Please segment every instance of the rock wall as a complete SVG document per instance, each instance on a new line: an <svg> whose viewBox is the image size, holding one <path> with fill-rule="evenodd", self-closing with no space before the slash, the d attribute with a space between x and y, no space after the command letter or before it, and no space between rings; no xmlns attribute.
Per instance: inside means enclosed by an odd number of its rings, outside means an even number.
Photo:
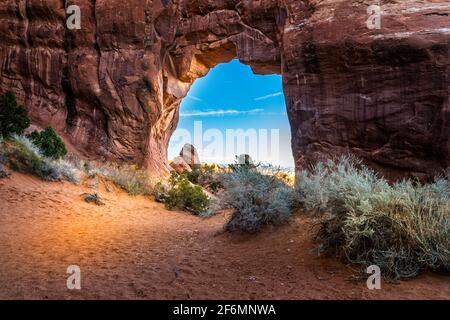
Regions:
<svg viewBox="0 0 450 320"><path fill-rule="evenodd" d="M167 144L178 122L179 104L195 80L203 76L216 64L238 58L260 74L277 73L282 74L288 113L292 131L292 147L298 169L334 154L352 152L365 159L367 163L391 175L427 177L449 166L450 106L449 99L450 3L441 1L391 0L382 2L381 29L367 29L367 7L377 1L321 0L127 0L0 0L0 93L11 89L27 107L35 124L54 126L71 146L84 156L138 163L157 173L167 170ZM81 9L81 30L67 30L65 8L77 4Z"/></svg>

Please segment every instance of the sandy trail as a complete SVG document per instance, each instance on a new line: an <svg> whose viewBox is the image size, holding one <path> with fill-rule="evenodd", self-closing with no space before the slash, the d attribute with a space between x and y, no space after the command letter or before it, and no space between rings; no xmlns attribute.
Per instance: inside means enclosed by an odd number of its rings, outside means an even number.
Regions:
<svg viewBox="0 0 450 320"><path fill-rule="evenodd" d="M111 192L106 191L103 184L95 191L100 193L107 205L100 207L82 201L81 193L94 191L85 186L77 186L67 183L47 183L30 176L14 173L12 178L0 181L0 299L378 299L450 299L450 278L444 275L426 273L414 279L396 284L382 283L382 290L368 290L364 280L355 280L349 267L332 258L316 257L310 233L311 220L299 216L288 226L270 229L254 236L232 235L220 231L227 218L224 214L205 220L180 212L167 211L162 205L143 197L131 197L116 188ZM69 265L78 265L81 269L82 290L71 291L66 288L66 270Z"/></svg>

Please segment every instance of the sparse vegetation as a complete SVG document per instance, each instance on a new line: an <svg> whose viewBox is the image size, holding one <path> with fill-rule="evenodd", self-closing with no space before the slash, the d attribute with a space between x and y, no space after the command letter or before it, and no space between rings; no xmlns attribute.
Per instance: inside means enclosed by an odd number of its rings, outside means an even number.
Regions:
<svg viewBox="0 0 450 320"><path fill-rule="evenodd" d="M58 172L59 174L63 179L76 184L80 183L81 177L81 171L71 162L64 159L61 159L61 160L54 161L56 160L51 160L49 161L54 170Z"/></svg>
<svg viewBox="0 0 450 320"><path fill-rule="evenodd" d="M102 175L116 184L129 194L134 196L139 195L152 195L154 188L151 178L146 170L133 165L121 165L110 163L103 164L86 162L82 166L85 172L90 176L94 176L98 174Z"/></svg>
<svg viewBox="0 0 450 320"><path fill-rule="evenodd" d="M36 132L28 136L15 136L10 139L0 141L0 160L7 164L14 170L28 173L36 175L45 180L54 181L66 180L73 183L79 183L81 179L81 175L83 171L89 176L95 176L99 174L112 181L131 195L149 195L153 194L153 185L147 171L131 165L120 165L108 163L104 164L81 161L72 155L65 157L62 155L68 153L64 145L52 128L39 133ZM46 155L35 143L36 140L47 151Z"/></svg>
<svg viewBox="0 0 450 320"><path fill-rule="evenodd" d="M221 174L223 173L225 169L219 165L213 164L210 165L206 164L201 165L195 165L192 170L193 171L183 173L186 177L191 183L200 185L201 186L214 194L218 192L219 190L223 188L220 178Z"/></svg>
<svg viewBox="0 0 450 320"><path fill-rule="evenodd" d="M38 132L39 131L34 131L28 136L31 141L39 148L44 156L52 159L57 160L63 158L67 154L67 150L64 143L52 127L47 127L44 131Z"/></svg>
<svg viewBox="0 0 450 320"><path fill-rule="evenodd" d="M4 142L5 151L9 160L9 164L12 169L16 171L35 174L46 180L57 180L48 169L39 150L28 138L21 136L17 136L8 142Z"/></svg>
<svg viewBox="0 0 450 320"><path fill-rule="evenodd" d="M54 130L50 127L40 133L36 131L26 137L22 135L29 126L30 122L25 108L17 104L15 94L8 92L0 96L0 159L3 164L7 164L14 170L34 174L45 180L58 181L64 179L77 184L80 180L80 174L79 170L67 161L61 160L67 153L64 143Z"/></svg>
<svg viewBox="0 0 450 320"><path fill-rule="evenodd" d="M1 143L2 152L6 158L9 165L14 171L24 172L36 175L45 180L54 181L67 180L71 182L78 183L80 180L80 171L70 163L63 160L56 161L43 156L39 148L34 145L27 137L21 136L15 136L9 140L6 140Z"/></svg>
<svg viewBox="0 0 450 320"><path fill-rule="evenodd" d="M15 94L11 92L4 93L0 97L0 136L4 138L9 138L15 135L19 135L23 134L25 130L29 127L30 123L27 113L26 109L22 106L17 104Z"/></svg>
<svg viewBox="0 0 450 320"><path fill-rule="evenodd" d="M260 169L246 165L233 165L230 172L223 174L222 182L225 189L220 194L220 206L223 208L230 208L234 209L233 215L225 228L229 231L258 232L264 225L279 225L287 222L291 215L295 202L293 188L289 187L286 183L272 174L264 174Z"/></svg>
<svg viewBox="0 0 450 320"><path fill-rule="evenodd" d="M366 266L377 265L381 268L383 275L388 278L397 279L416 276L422 269L450 271L450 183L448 178L437 178L432 184L422 184L418 182L406 181L390 184L353 158L343 157L319 164L310 171L304 171L299 174L298 187L299 200L307 210L320 215L320 221L317 236L321 251L336 254L352 262Z"/></svg>
<svg viewBox="0 0 450 320"><path fill-rule="evenodd" d="M200 186L192 184L184 175L180 175L174 172L173 172L171 177L169 181L170 185L170 189L167 194L165 198L165 204L168 209L172 209L176 208L186 210L194 214L199 215L206 211L209 205L209 199Z"/></svg>

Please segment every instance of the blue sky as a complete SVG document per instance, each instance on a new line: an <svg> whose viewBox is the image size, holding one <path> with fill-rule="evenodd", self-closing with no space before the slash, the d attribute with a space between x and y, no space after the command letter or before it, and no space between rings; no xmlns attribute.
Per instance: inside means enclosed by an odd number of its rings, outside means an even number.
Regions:
<svg viewBox="0 0 450 320"><path fill-rule="evenodd" d="M180 120L176 132L172 138L169 147L169 159L173 159L179 152L186 139L186 135L189 131L191 141L198 150L202 161L207 162L228 163L235 153L247 152L257 161L268 162L286 167L292 167L294 163L290 145L291 139L289 123L287 117L284 96L282 90L282 81L280 75L254 75L250 67L242 64L236 59L228 63L219 65L210 71L208 75L195 81L187 96L182 101L180 112ZM236 130L241 129L253 139L242 140L245 150L238 149L236 139L234 152L227 152L226 146L234 139L227 138L227 130ZM208 141L208 131L217 135L220 131L223 137L223 148L221 148L220 139L213 139ZM224 152L207 152L207 149L223 149ZM197 129L197 135L193 134L195 125ZM212 131L208 129L217 129Z"/></svg>

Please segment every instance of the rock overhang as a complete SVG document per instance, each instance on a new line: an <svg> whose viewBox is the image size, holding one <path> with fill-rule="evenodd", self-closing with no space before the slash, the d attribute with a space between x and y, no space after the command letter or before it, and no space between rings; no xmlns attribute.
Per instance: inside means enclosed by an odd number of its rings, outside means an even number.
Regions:
<svg viewBox="0 0 450 320"><path fill-rule="evenodd" d="M298 169L325 158L343 153L354 153L379 170L399 176L411 175L426 177L440 172L449 166L449 49L450 35L448 22L449 6L444 2L392 1L382 6L383 12L381 30L367 29L367 9L372 1L304 1L284 0L237 1L229 0L141 1L65 1L63 5L79 4L82 15L82 30L65 30L65 9L59 1L7 0L0 5L0 16L4 22L0 27L1 91L12 90L27 107L35 123L52 124L79 152L90 158L104 157L113 160L131 162L147 166L151 172L167 171L167 143L177 124L180 103L194 81L216 65L237 58L259 74L278 73L282 75L288 115L291 124L293 153Z"/></svg>

